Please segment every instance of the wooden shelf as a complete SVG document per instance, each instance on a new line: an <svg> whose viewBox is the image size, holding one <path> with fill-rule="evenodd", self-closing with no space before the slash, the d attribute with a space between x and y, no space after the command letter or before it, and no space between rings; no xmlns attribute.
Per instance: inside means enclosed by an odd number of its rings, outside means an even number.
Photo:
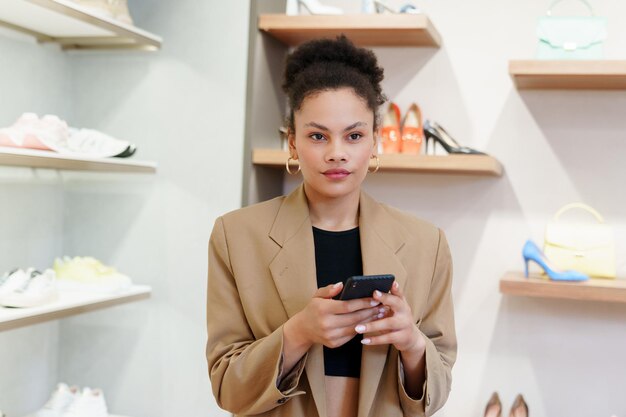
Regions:
<svg viewBox="0 0 626 417"><path fill-rule="evenodd" d="M127 417L125 416L117 415L109 414L108 413L108 417ZM34 414L26 416L27 417L37 417Z"/></svg>
<svg viewBox="0 0 626 417"><path fill-rule="evenodd" d="M12 329L58 319L82 313L110 307L121 304L149 298L151 293L151 287L140 285L134 285L127 291L117 294L101 294L65 291L59 293L59 298L56 302L37 307L25 308L6 308L0 307L0 331Z"/></svg>
<svg viewBox="0 0 626 417"><path fill-rule="evenodd" d="M69 0L3 0L0 9L0 25L33 36L40 42L52 42L60 44L64 50L73 49L128 49L154 51L160 48L162 41L160 37L135 27L105 16L97 15Z"/></svg>
<svg viewBox="0 0 626 417"><path fill-rule="evenodd" d="M522 272L507 272L504 277L500 280L500 293L518 296L538 297L592 301L613 302L626 303L626 280L622 279L613 280L601 279L593 279L583 282L565 282L553 281L536 274L531 274L531 278L525 278Z"/></svg>
<svg viewBox="0 0 626 417"><path fill-rule="evenodd" d="M157 164L153 162L137 161L126 158L104 158L72 157L64 156L55 152L29 149L18 148L0 147L0 165L19 166L68 170L112 172L139 173L156 173Z"/></svg>
<svg viewBox="0 0 626 417"><path fill-rule="evenodd" d="M379 155L380 161L380 172L386 171L445 174L491 176L501 176L503 171L501 164L494 157L483 155L452 155L438 156L391 154ZM254 149L252 159L254 165L284 168L289 155L286 151L271 149Z"/></svg>
<svg viewBox="0 0 626 417"><path fill-rule="evenodd" d="M367 14L330 16L312 15L306 15L290 16L282 14L261 14L258 21L258 28L290 46L295 46L307 41L320 37L331 38L344 34L356 44L362 46L404 46L437 47L441 46L441 37L432 23L425 14Z"/></svg>
<svg viewBox="0 0 626 417"><path fill-rule="evenodd" d="M626 60L580 61L520 60L509 61L509 72L518 89L598 89L602 90L615 89L626 89Z"/></svg>

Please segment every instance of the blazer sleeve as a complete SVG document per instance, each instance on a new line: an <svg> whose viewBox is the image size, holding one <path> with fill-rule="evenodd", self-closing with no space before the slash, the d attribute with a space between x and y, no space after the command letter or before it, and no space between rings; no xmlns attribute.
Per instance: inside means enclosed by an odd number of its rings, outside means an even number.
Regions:
<svg viewBox="0 0 626 417"><path fill-rule="evenodd" d="M436 259L426 309L418 325L419 329L425 337L426 343L425 357L426 363L426 378L422 393L422 398L416 399L409 397L404 387L404 374L399 354L398 357L398 374L399 394L402 408L407 416L431 416L445 404L451 388L451 370L456 358L457 347L451 291L452 277L452 262L449 247L444 233L439 229L439 239Z"/></svg>
<svg viewBox="0 0 626 417"><path fill-rule="evenodd" d="M265 337L259 339L255 338L247 322L231 266L223 218L218 218L215 223L209 244L207 299L207 331L208 335L206 354L213 393L220 407L235 414L259 414L272 409L284 403L292 397L305 392L296 390L299 379L304 369L304 360L300 361L288 375L282 375L283 326L281 326Z"/></svg>

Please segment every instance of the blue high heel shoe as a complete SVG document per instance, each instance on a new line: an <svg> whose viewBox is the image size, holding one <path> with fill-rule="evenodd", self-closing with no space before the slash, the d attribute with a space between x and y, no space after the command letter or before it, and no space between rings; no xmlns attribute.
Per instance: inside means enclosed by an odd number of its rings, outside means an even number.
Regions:
<svg viewBox="0 0 626 417"><path fill-rule="evenodd" d="M528 264L531 260L538 264L546 273L550 279L557 281L585 281L589 279L588 276L580 272L572 270L562 271L557 270L549 264L549 262L542 251L535 243L530 240L527 240L523 249L523 256L525 263L525 277L529 277Z"/></svg>

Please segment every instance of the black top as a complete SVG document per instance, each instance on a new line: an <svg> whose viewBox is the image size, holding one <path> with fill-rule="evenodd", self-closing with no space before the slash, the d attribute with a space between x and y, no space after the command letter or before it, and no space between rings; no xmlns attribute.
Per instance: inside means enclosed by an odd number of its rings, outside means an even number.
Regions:
<svg viewBox="0 0 626 417"><path fill-rule="evenodd" d="M350 230L337 232L327 231L313 227L317 282L319 288L342 281L344 285L348 277L363 274L359 231L358 227ZM360 371L362 348L362 334L357 334L354 338L340 347L332 349L324 346L324 355L325 375L331 376L360 377Z"/></svg>

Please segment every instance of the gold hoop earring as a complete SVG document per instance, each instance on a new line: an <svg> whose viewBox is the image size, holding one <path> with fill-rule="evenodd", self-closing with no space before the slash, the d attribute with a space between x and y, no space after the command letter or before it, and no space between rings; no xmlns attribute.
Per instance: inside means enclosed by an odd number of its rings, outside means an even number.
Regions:
<svg viewBox="0 0 626 417"><path fill-rule="evenodd" d="M378 171L380 167L380 163L378 155L373 155L371 159L374 159L375 157L376 162L376 166L374 170L372 171L369 170L369 167L368 169L368 173L374 173L378 172Z"/></svg>
<svg viewBox="0 0 626 417"><path fill-rule="evenodd" d="M293 172L290 169L290 161L295 159L293 159L291 156L287 159L285 167L288 174L293 175L294 175L300 172L301 169L299 165L297 171Z"/></svg>

